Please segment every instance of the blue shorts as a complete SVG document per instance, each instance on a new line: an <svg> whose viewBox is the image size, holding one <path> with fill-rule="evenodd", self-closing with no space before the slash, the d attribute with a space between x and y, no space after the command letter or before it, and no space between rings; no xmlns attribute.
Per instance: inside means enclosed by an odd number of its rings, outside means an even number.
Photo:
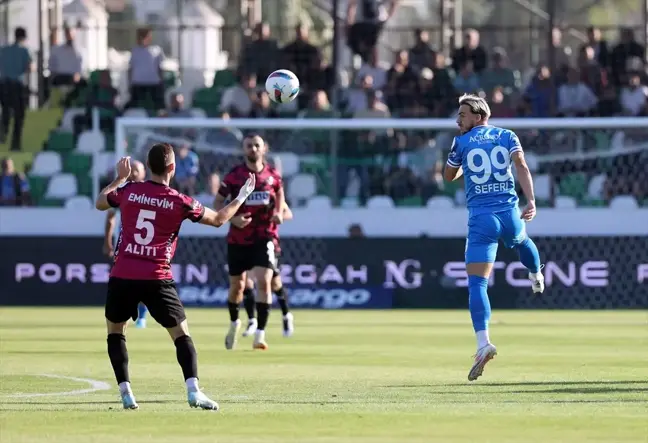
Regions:
<svg viewBox="0 0 648 443"><path fill-rule="evenodd" d="M525 226L525 222L520 218L521 213L517 207L512 209L494 213L487 213L471 216L468 222L468 234L465 252L465 259L466 263L495 263L499 239L501 239L507 248L511 248L524 241L527 237Z"/></svg>

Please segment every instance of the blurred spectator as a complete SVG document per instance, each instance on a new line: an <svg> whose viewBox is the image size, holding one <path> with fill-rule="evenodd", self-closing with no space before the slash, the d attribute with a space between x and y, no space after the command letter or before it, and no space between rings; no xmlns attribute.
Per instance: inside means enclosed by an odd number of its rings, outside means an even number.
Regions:
<svg viewBox="0 0 648 443"><path fill-rule="evenodd" d="M0 163L0 206L27 206L30 202L30 190L28 182L23 175L15 171L13 160L10 158L4 158Z"/></svg>
<svg viewBox="0 0 648 443"><path fill-rule="evenodd" d="M464 40L464 46L458 49L456 49L452 55L452 67L455 72L459 72L468 61L472 61L474 71L479 74L486 69L488 63L486 50L480 45L480 36L477 30L469 29L465 31Z"/></svg>
<svg viewBox="0 0 648 443"><path fill-rule="evenodd" d="M361 79L367 76L371 76L373 80L373 85L374 89L383 89L387 83L387 71L380 66L376 48L370 52L370 53L367 61L361 66L356 74L356 84L359 84Z"/></svg>
<svg viewBox="0 0 648 443"><path fill-rule="evenodd" d="M415 44L409 51L409 59L412 66L421 69L427 67L431 67L434 65L436 57L436 51L430 47L429 40L429 34L427 31L417 28L414 32Z"/></svg>
<svg viewBox="0 0 648 443"><path fill-rule="evenodd" d="M350 49L356 54L360 55L365 63L369 60L371 53L375 48L384 25L389 18L395 13L399 0L348 0L347 13L347 43Z"/></svg>
<svg viewBox="0 0 648 443"><path fill-rule="evenodd" d="M159 117L176 118L191 118L192 114L190 109L184 107L185 102L184 95L179 92L175 92L170 95L169 102L169 106L165 109L159 112ZM193 140L196 136L196 130L192 128L164 128L163 131L173 137L185 137Z"/></svg>
<svg viewBox="0 0 648 443"><path fill-rule="evenodd" d="M572 64L572 60L574 56L572 49L569 47L564 45L562 37L562 30L555 26L552 30L552 41L554 57L554 65L553 69L554 73L554 80L557 87L567 81L566 76L567 70Z"/></svg>
<svg viewBox="0 0 648 443"><path fill-rule="evenodd" d="M445 110L447 107L448 98L454 96L453 91L443 90L436 78L433 70L429 68L424 68L421 72L419 80L420 104L427 109L428 116L437 118L446 117Z"/></svg>
<svg viewBox="0 0 648 443"><path fill-rule="evenodd" d="M163 82L162 63L164 60L164 54L162 50L159 46L152 45L152 31L148 28L142 28L137 30L137 45L131 51L131 55L129 69L130 103L127 107L139 107L148 108L152 107L157 110L165 108L164 86Z"/></svg>
<svg viewBox="0 0 648 443"><path fill-rule="evenodd" d="M67 108L72 106L72 104L77 98L82 88L87 86L86 80L82 77L83 69L83 58L81 52L76 48L74 39L76 34L74 29L66 27L64 31L66 43L52 47L50 52L49 65L51 84L52 88L63 87L66 89L70 89L66 94L63 105Z"/></svg>
<svg viewBox="0 0 648 443"><path fill-rule="evenodd" d="M492 56L492 65L480 75L480 86L487 94L491 94L495 87L499 87L503 88L505 94L509 95L519 89L519 77L514 70L510 69L507 65L507 57L504 48L494 48Z"/></svg>
<svg viewBox="0 0 648 443"><path fill-rule="evenodd" d="M98 83L90 88L87 94L86 101L86 114L74 116L73 124L75 140L82 131L91 127L92 123L92 112L93 108L97 108L99 113L99 122L101 130L107 132L113 132L116 117L120 116L120 111L117 104L118 92L112 85L111 73L107 70L102 70L99 74Z"/></svg>
<svg viewBox="0 0 648 443"><path fill-rule="evenodd" d="M636 41L632 28L622 28L620 31L621 38L619 44L614 47L611 56L611 67L615 84L619 86L624 84L628 81L625 77L628 70L628 62L630 59L637 58L641 61L642 65L645 65L646 52L644 47Z"/></svg>
<svg viewBox="0 0 648 443"><path fill-rule="evenodd" d="M355 118L390 118L390 112L387 106L381 102L380 97L380 93L370 89L367 93L367 101L368 105L366 109L356 111L353 116Z"/></svg>
<svg viewBox="0 0 648 443"><path fill-rule="evenodd" d="M336 80L336 74L334 68L328 64L321 58L321 54L319 54L312 60L313 64L310 72L309 87L311 91L324 90L330 97L334 92L334 88Z"/></svg>
<svg viewBox="0 0 648 443"><path fill-rule="evenodd" d="M421 186L421 196L424 203L432 197L438 195L444 186L443 172L444 162L437 161L432 168L429 169L423 178Z"/></svg>
<svg viewBox="0 0 648 443"><path fill-rule="evenodd" d="M254 102L250 115L250 118L276 118L280 116L276 109L272 105L270 98L268 94L265 90L257 92L257 98Z"/></svg>
<svg viewBox="0 0 648 443"><path fill-rule="evenodd" d="M6 143L10 124L13 116L13 128L11 150L20 150L22 146L22 134L29 94L29 90L27 85L28 75L33 69L32 58L26 46L27 34L25 28L15 28L15 43L4 47L0 48L0 105L2 112L0 124L0 144Z"/></svg>
<svg viewBox="0 0 648 443"><path fill-rule="evenodd" d="M598 103L597 110L597 115L601 117L611 117L620 115L622 112L622 110L616 88L612 85L608 85L602 92Z"/></svg>
<svg viewBox="0 0 648 443"><path fill-rule="evenodd" d="M199 157L195 152L191 151L188 145L183 145L178 150L177 154L175 180L177 184L177 188L179 192L189 195L195 195L196 191L196 183L199 170Z"/></svg>
<svg viewBox="0 0 648 443"><path fill-rule="evenodd" d="M567 82L558 88L557 109L559 116L575 117L576 116L580 117L589 115L597 105L598 99L591 89L580 80L579 72L576 69L570 68L567 74Z"/></svg>
<svg viewBox="0 0 648 443"><path fill-rule="evenodd" d="M647 102L648 87L641 85L640 75L637 73L632 73L628 75L628 84L621 89L620 98L620 103L623 115L630 116L638 116L643 113L645 107Z"/></svg>
<svg viewBox="0 0 648 443"><path fill-rule="evenodd" d="M587 42L581 46L581 52L586 47L591 47L594 51L594 58L602 68L606 68L609 66L610 58L610 54L607 41L602 38L600 29L593 27L587 27Z"/></svg>
<svg viewBox="0 0 648 443"><path fill-rule="evenodd" d="M244 72L248 72L255 75L259 79L265 79L276 69L280 59L281 59L279 46L277 40L270 37L271 31L268 23L263 22L256 25L252 38L245 46L241 58L242 61L240 67Z"/></svg>
<svg viewBox="0 0 648 443"><path fill-rule="evenodd" d="M361 225L357 224L353 224L349 226L348 230L348 234L349 238L364 238L365 236L363 231Z"/></svg>
<svg viewBox="0 0 648 443"><path fill-rule="evenodd" d="M361 79L359 87L351 87L347 92L348 96L347 111L353 113L359 111L368 109L368 92L374 89L373 79L370 75L366 75Z"/></svg>
<svg viewBox="0 0 648 443"><path fill-rule="evenodd" d="M207 185L205 191L197 195L195 198L206 207L213 207L215 199L221 184L220 177L218 173L213 173L209 175L207 181Z"/></svg>
<svg viewBox="0 0 648 443"><path fill-rule="evenodd" d="M307 94L312 90L311 83L312 73L320 68L321 55L319 49L309 42L309 34L308 29L305 25L301 24L295 27L295 40L282 49L285 66L296 74L300 81L301 90ZM305 97L306 103L309 97ZM299 99L304 94L300 94Z"/></svg>
<svg viewBox="0 0 648 443"><path fill-rule="evenodd" d="M579 67L582 82L590 88L595 94L600 95L608 83L608 74L606 70L600 66L595 57L595 49L591 46L582 46L579 56Z"/></svg>
<svg viewBox="0 0 648 443"><path fill-rule="evenodd" d="M252 109L252 102L257 84L255 74L239 74L237 77L238 83L226 89L223 94L220 104L220 111L229 113L234 118L248 116Z"/></svg>
<svg viewBox="0 0 648 443"><path fill-rule="evenodd" d="M480 85L479 78L474 71L473 66L473 62L470 60L464 62L460 71L459 70L459 75L456 76L454 80L454 88L457 92L462 93L477 93L480 89Z"/></svg>
<svg viewBox="0 0 648 443"><path fill-rule="evenodd" d="M529 117L549 118L554 116L555 102L555 87L552 80L551 72L546 65L542 65L537 68L536 75L532 79L524 94L524 96L529 107Z"/></svg>
<svg viewBox="0 0 648 443"><path fill-rule="evenodd" d="M328 97L325 91L321 90L315 92L314 96L311 102L311 107L303 112L303 117L316 118L325 118L333 116L333 111L329 102Z"/></svg>
<svg viewBox="0 0 648 443"><path fill-rule="evenodd" d="M489 101L491 112L492 118L512 118L516 117L515 112L511 105L506 99L503 88L497 85L492 91Z"/></svg>
<svg viewBox="0 0 648 443"><path fill-rule="evenodd" d="M391 67L387 72L386 76L387 84L394 86L397 90L403 85L417 80L419 71L419 69L411 66L409 62L409 55L406 50L396 51L395 57L395 61Z"/></svg>

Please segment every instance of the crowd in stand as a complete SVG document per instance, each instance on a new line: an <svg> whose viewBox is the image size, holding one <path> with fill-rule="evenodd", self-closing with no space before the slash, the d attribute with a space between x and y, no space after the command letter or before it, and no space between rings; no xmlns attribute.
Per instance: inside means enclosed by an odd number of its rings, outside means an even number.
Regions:
<svg viewBox="0 0 648 443"><path fill-rule="evenodd" d="M617 44L606 42L596 28L587 29L588 40L573 55L562 46L560 29L553 29L553 67L543 63L527 71L511 68L505 48L484 48L477 30L465 31L463 46L454 51L449 60L430 45L428 33L420 28L414 31L415 45L396 52L392 61L379 60L375 39L357 42L365 36L349 27L349 46L363 59L360 68L350 73L344 88L335 90L336 79L342 74L326 63L320 49L310 42L308 28L296 26L294 40L282 48L267 25L262 23L257 26L242 52L236 71L236 83L224 90L220 98L219 115L225 118L276 118L288 113L300 117L404 118L423 117L448 117L456 110L456 98L463 93L477 93L488 98L494 118L519 117L648 116L648 79L646 71L646 50L629 29L622 29ZM426 149L433 141L435 132L372 131L342 135L343 149L338 174L338 196L346 197L350 181L359 178L358 196L362 202L372 195L389 195L397 201L417 194L423 201L441 191L442 152ZM111 132L115 118L125 107L138 107L144 103L161 117L189 116L182 94L174 93L165 102L164 76L160 65L165 55L153 44L150 29L138 29L138 45L133 48L129 72L130 102L121 104L108 71L101 72L93 81L84 77L81 55L75 47L73 29L65 32L66 41L60 45L54 40L50 58L51 86L68 88L62 103L70 108L83 93L87 113L74 119L74 131L77 135L91 124L91 107L99 107L101 128ZM0 137L5 138L16 100L8 95L9 83L21 81L26 70L16 69L11 55L22 55L15 47L23 47L26 36L23 29L16 33L16 44L2 49L0 55L2 114ZM271 71L280 68L291 69L301 80L301 93L295 102L279 107L273 106L264 90L259 86ZM218 179L208 170L209 182L196 179L199 169L189 164L200 162L194 152L185 153L187 147L179 147L181 160L187 159L190 180L183 176L185 190L195 193L206 187L208 193ZM521 134L527 148L542 154L561 144L539 131L529 131ZM20 128L15 127L12 149L20 150ZM609 197L629 187L609 183ZM645 199L647 190L631 184L632 192ZM327 153L327 138L323 139L319 152ZM192 133L188 130L179 135L191 141ZM645 165L643 156L628 163Z"/></svg>

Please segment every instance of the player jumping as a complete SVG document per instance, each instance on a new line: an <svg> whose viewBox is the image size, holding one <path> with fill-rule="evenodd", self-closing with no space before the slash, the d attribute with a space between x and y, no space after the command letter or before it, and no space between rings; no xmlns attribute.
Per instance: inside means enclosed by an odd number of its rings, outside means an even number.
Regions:
<svg viewBox="0 0 648 443"><path fill-rule="evenodd" d="M282 282L278 265L273 271L271 286L272 291L276 297L283 315L282 319L283 333L284 337L291 337L294 332L294 318L289 308L286 291ZM241 334L245 337L252 335L256 332L258 324L255 313L254 281L248 276L244 296L243 302L248 318L248 324L245 331ZM286 204L283 211L283 221L290 221L293 217L293 213ZM277 251L277 262L280 254Z"/></svg>
<svg viewBox="0 0 648 443"><path fill-rule="evenodd" d="M192 407L218 411L218 404L206 396L199 388L196 351L188 329L185 312L173 280L170 262L175 252L179 230L184 219L219 228L234 215L254 189L256 180L253 174L241 183L240 190L231 203L218 212L205 208L197 201L170 188L169 184L175 172L175 159L173 149L169 144L155 144L148 153L147 165L151 172L151 180L139 183L125 181L131 174L130 157L122 158L117 165L117 178L101 192L96 201L96 208L103 211L118 207L121 211L122 225L115 255L115 262L110 274L105 308L108 353L119 388L124 409L138 409L130 383L125 333L128 320L136 312L138 303L142 302L149 308L151 316L167 330L176 347L176 354L186 382L188 403Z"/></svg>
<svg viewBox="0 0 648 443"><path fill-rule="evenodd" d="M113 242L115 230L117 222L117 215L118 211L116 209L107 211L106 215L104 245L103 251L109 258L114 259L114 249ZM142 162L135 160L131 160L131 174L127 181L134 182L140 182L144 181L146 174L145 166ZM145 328L146 326L147 307L141 302L138 306L137 320L135 324L137 328Z"/></svg>
<svg viewBox="0 0 648 443"><path fill-rule="evenodd" d="M266 350L268 346L265 339L265 332L272 300L272 289L271 282L274 272L277 268L278 238L278 225L283 222L283 211L285 200L281 176L274 168L264 161L268 146L260 135L248 135L243 141L244 163L232 169L224 178L215 201L215 209L220 210L227 198L237 194L249 174L254 173L256 180L256 187L245 204L232 219L227 238L228 246L227 253L228 257L229 287L228 307L231 324L225 339L225 349L233 349L241 326L239 315L239 306L242 301L249 272L256 282L257 292L256 309L259 316L252 349Z"/></svg>
<svg viewBox="0 0 648 443"><path fill-rule="evenodd" d="M489 106L484 99L474 95L464 95L459 99L458 124L461 135L454 138L443 177L448 181L453 181L464 175L467 205L469 213L468 232L465 254L469 293L469 307L477 342L477 352L468 376L468 381L473 381L482 375L484 367L497 353L496 348L490 341L488 331L491 309L487 292L489 279L495 261L499 239L503 240L506 247L514 248L518 251L521 263L528 269L534 293L542 293L545 288L538 249L532 240L527 236L524 223L532 220L536 214L535 200L532 179L517 135L512 131L488 125L488 120L491 114ZM515 165L520 183L528 205L520 212L510 163Z"/></svg>

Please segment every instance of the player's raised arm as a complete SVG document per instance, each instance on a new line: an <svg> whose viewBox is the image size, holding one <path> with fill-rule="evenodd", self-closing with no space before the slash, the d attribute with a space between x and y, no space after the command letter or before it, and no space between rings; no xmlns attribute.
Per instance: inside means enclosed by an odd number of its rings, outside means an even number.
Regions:
<svg viewBox="0 0 648 443"><path fill-rule="evenodd" d="M522 217L524 220L529 221L535 217L536 212L535 197L531 173L524 157L524 154L522 150L518 150L512 153L511 158L515 166L519 183L527 200L527 204L525 208L522 212Z"/></svg>
<svg viewBox="0 0 648 443"><path fill-rule="evenodd" d="M205 208L203 217L200 219L199 223L212 226L219 227L226 223L233 217L244 202L254 190L256 185L254 174L249 174L249 177L240 190L238 196L227 205L221 209L216 211L206 208Z"/></svg>
<svg viewBox="0 0 648 443"><path fill-rule="evenodd" d="M131 168L130 157L122 157L117 164L117 175L116 179L103 189L99 194L95 203L96 210L105 211L112 208L120 207L122 194L120 192L116 192L120 186L122 186L127 180L131 173Z"/></svg>

